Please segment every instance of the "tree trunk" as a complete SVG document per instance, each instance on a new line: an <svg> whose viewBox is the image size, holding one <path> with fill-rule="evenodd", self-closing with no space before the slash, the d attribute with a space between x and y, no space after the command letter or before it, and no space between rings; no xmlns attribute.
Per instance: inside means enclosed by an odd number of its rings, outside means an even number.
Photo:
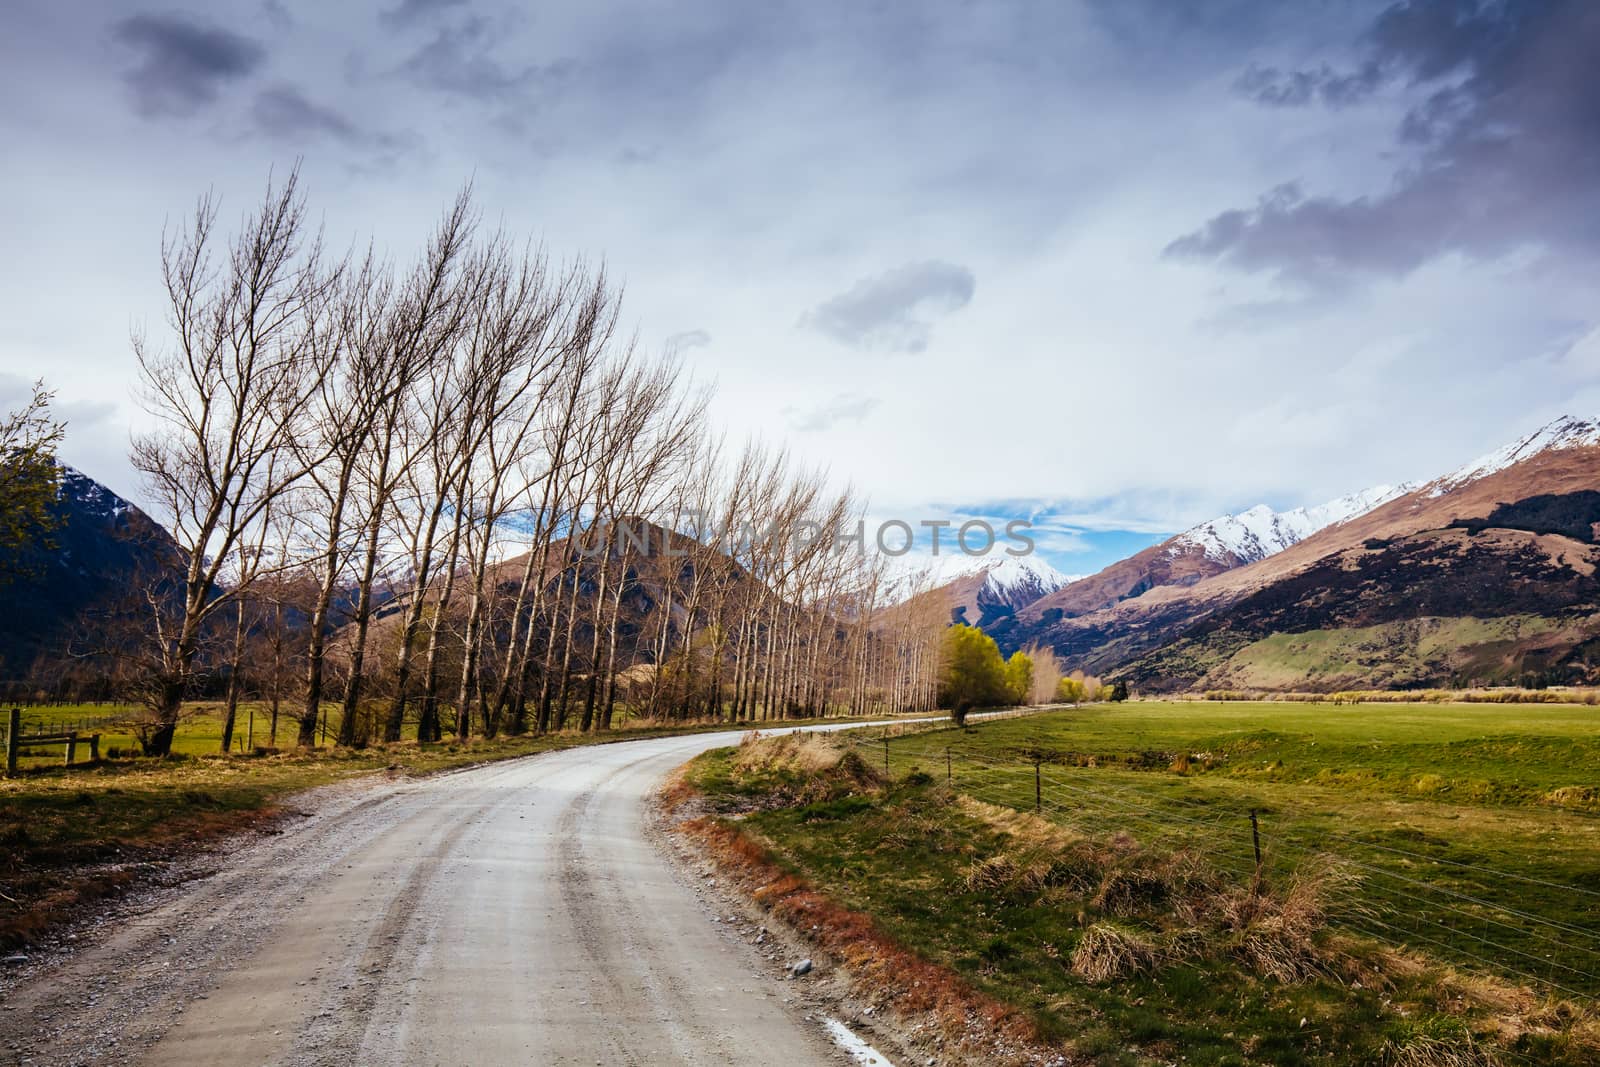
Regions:
<svg viewBox="0 0 1600 1067"><path fill-rule="evenodd" d="M231 747L235 727L239 696L239 674L244 631L244 599L237 599L236 623L225 712L220 749L223 754L227 754Z"/></svg>

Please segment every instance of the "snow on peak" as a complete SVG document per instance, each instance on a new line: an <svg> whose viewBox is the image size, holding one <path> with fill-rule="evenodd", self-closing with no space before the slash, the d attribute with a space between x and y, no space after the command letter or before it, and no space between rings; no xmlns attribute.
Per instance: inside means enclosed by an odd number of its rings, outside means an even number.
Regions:
<svg viewBox="0 0 1600 1067"><path fill-rule="evenodd" d="M1262 503L1237 514L1223 516L1195 526L1176 537L1169 553L1177 556L1188 546L1200 547L1208 558L1220 562L1252 563L1276 554L1323 529L1350 520L1411 491L1414 487L1403 484L1377 486L1341 497L1320 505L1276 512Z"/></svg>
<svg viewBox="0 0 1600 1067"><path fill-rule="evenodd" d="M105 518L116 519L135 509L133 505L108 488L69 465L58 461L56 465L59 473L59 496L74 501L88 512Z"/></svg>
<svg viewBox="0 0 1600 1067"><path fill-rule="evenodd" d="M961 552L902 558L895 569L902 573L891 584L891 599L900 599L918 592L944 586L961 579L980 574L984 576L983 590L996 599L1008 601L1018 594L1032 598L1042 596L1079 579L1083 575L1066 575L1036 555L1016 556L998 551L981 555L968 555Z"/></svg>
<svg viewBox="0 0 1600 1067"><path fill-rule="evenodd" d="M1004 595L1019 591L1031 592L1041 595L1054 591L1082 576L1067 576L1046 562L1032 555L1020 556L1001 555L987 558L984 566L976 569L985 575L985 583L992 591Z"/></svg>
<svg viewBox="0 0 1600 1067"><path fill-rule="evenodd" d="M978 555L969 555L965 553L941 553L920 561L937 585L943 585L972 575L983 574L987 585L1001 591L1036 586L1050 592L1073 580L1036 555L1013 556L1001 551Z"/></svg>
<svg viewBox="0 0 1600 1067"><path fill-rule="evenodd" d="M1496 473L1545 451L1600 445L1600 420L1586 420L1563 416L1517 441L1487 454L1431 483L1429 496L1436 498L1472 482Z"/></svg>

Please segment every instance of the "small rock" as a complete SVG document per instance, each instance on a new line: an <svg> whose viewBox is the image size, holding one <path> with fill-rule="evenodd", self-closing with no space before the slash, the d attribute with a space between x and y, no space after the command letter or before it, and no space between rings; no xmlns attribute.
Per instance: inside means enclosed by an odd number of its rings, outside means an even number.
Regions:
<svg viewBox="0 0 1600 1067"><path fill-rule="evenodd" d="M29 958L27 955L18 954L5 957L3 963L10 965L28 962Z"/></svg>
<svg viewBox="0 0 1600 1067"><path fill-rule="evenodd" d="M801 977L811 972L813 968L813 961L808 958L800 961L792 965L789 970L793 977Z"/></svg>

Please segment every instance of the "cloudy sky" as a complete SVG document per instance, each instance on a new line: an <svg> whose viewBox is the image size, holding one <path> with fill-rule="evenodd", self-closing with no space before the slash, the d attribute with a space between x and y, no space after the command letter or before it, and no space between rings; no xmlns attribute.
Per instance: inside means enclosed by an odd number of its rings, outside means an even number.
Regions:
<svg viewBox="0 0 1600 1067"><path fill-rule="evenodd" d="M649 346L677 346L718 393L714 411L733 433L778 437L868 493L881 516L1034 516L1056 565L1084 572L1172 530L1262 501L1279 508L1317 502L1370 484L1432 476L1562 414L1600 415L1600 6L1584 0L1515 3L1238 0L589 1L519 5L483 0L141 2L9 0L0 16L0 241L0 404L42 375L71 423L66 459L137 500L124 452L136 411L129 330L162 327L156 268L162 229L209 187L239 212L296 159L330 237L408 251L469 178L488 217L544 241L554 256L601 259L627 284L627 316Z"/></svg>

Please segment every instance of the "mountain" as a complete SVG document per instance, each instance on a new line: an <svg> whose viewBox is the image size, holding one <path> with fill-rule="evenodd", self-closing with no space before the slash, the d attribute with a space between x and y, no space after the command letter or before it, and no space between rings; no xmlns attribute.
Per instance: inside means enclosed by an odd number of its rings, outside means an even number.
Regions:
<svg viewBox="0 0 1600 1067"><path fill-rule="evenodd" d="M1329 526L1347 521L1410 491L1414 487L1384 485L1342 497L1319 506L1276 513L1262 504L1235 515L1226 515L1194 527L1170 539L1168 551L1173 554L1191 546L1200 548L1209 559L1232 566L1255 562L1282 551Z"/></svg>
<svg viewBox="0 0 1600 1067"><path fill-rule="evenodd" d="M0 629L0 678L14 678L31 673L41 653L59 657L62 650L71 648L85 610L102 604L111 592L137 588L142 577L174 564L179 551L167 532L140 509L74 468L59 466L59 490L53 510L58 524L44 545L33 546L18 558L25 574L0 588L0 617L7 621Z"/></svg>
<svg viewBox="0 0 1600 1067"><path fill-rule="evenodd" d="M950 621L987 628L1043 597L1069 585L1077 577L1065 575L1046 562L1032 555L1021 556L999 555L969 556L963 554L937 556L922 579L923 587L932 586L923 596L942 598L948 602Z"/></svg>
<svg viewBox="0 0 1600 1067"><path fill-rule="evenodd" d="M1593 523L1600 523L1600 422L1564 418L1439 478L1385 499L1390 490L1376 490L1308 512L1336 520L1256 560L1225 566L1242 549L1275 547L1259 534L1290 524L1244 523L1257 540L1232 539L1221 559L1205 557L1204 537L1166 542L1195 578L1152 567L1153 549L1032 604L996 634L1006 646L1045 642L1068 662L1102 672L1117 672L1144 690L1211 688L1326 689L1354 686L1409 686L1479 680L1587 680L1600 664L1600 591ZM1145 588L1111 599L1140 570L1149 572Z"/></svg>
<svg viewBox="0 0 1600 1067"><path fill-rule="evenodd" d="M1600 419L1586 420L1563 416L1520 440L1488 454L1422 487L1430 499L1436 499L1486 477L1546 453L1600 446Z"/></svg>
<svg viewBox="0 0 1600 1067"><path fill-rule="evenodd" d="M1408 491L1411 487L1382 485L1316 506L1277 513L1264 505L1209 520L1019 608L1012 618L997 620L991 633L1008 650L1038 643L1055 643L1054 634L1063 620L1094 614L1163 586L1187 588L1215 575L1274 556L1325 528L1344 523Z"/></svg>

